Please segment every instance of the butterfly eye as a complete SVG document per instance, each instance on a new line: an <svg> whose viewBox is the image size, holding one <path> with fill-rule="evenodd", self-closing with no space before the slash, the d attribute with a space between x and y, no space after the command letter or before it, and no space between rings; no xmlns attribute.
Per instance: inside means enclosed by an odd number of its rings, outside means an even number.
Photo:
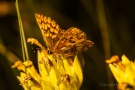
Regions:
<svg viewBox="0 0 135 90"><path fill-rule="evenodd" d="M52 54L52 51L50 50L46 51L49 53L47 54Z"/></svg>

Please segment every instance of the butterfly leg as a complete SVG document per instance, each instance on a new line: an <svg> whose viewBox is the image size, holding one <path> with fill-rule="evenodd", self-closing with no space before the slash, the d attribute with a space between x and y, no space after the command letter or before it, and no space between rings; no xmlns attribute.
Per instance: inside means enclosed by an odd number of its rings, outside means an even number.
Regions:
<svg viewBox="0 0 135 90"><path fill-rule="evenodd" d="M32 38L28 38L27 41L29 43L34 44L40 47L45 55L49 54L47 52L47 51L44 46L43 46L39 43L37 39Z"/></svg>
<svg viewBox="0 0 135 90"><path fill-rule="evenodd" d="M73 65L73 61L72 57L67 57L68 62L72 67Z"/></svg>

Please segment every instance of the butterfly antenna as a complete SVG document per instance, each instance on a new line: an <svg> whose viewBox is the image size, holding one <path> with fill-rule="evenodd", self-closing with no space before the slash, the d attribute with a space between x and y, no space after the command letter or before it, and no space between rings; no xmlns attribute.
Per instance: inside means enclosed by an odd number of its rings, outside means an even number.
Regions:
<svg viewBox="0 0 135 90"><path fill-rule="evenodd" d="M33 47L32 48L34 52L41 51L41 48L37 48Z"/></svg>

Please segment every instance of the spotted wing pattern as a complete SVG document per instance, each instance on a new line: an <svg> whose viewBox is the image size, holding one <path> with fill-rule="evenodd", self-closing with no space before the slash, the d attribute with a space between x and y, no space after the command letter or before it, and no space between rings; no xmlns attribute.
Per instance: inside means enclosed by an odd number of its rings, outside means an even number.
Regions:
<svg viewBox="0 0 135 90"><path fill-rule="evenodd" d="M54 48L54 52L56 52L64 54L66 56L72 56L80 52L82 52L86 50L93 45L93 42L89 40L86 40L86 34L77 28L73 27L70 28L64 32L64 33L61 37L59 41L57 43Z"/></svg>
<svg viewBox="0 0 135 90"><path fill-rule="evenodd" d="M43 14L37 14L36 12L35 17L37 22L39 26L44 40L48 48L52 50L55 46L56 43L64 32L64 30L62 30L56 22L50 18L42 15Z"/></svg>
<svg viewBox="0 0 135 90"><path fill-rule="evenodd" d="M78 53L86 50L93 45L93 41L92 43L91 41L86 39L86 37L85 33L78 29L79 28L72 27L65 31L66 30L62 30L56 22L50 18L42 15L43 14L35 14L36 19L41 31L42 35L47 46L53 53L59 53L64 55L68 57L68 56L72 56Z"/></svg>

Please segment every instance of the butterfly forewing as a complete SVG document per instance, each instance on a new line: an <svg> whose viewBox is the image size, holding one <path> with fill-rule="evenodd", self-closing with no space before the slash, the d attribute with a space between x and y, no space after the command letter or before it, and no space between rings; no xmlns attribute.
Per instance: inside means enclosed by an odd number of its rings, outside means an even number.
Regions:
<svg viewBox="0 0 135 90"><path fill-rule="evenodd" d="M36 20L39 26L44 40L48 48L52 50L55 46L55 45L58 41L64 31L65 30L61 30L59 26L55 21L48 17L41 15L43 14L36 14L38 13L35 14Z"/></svg>

